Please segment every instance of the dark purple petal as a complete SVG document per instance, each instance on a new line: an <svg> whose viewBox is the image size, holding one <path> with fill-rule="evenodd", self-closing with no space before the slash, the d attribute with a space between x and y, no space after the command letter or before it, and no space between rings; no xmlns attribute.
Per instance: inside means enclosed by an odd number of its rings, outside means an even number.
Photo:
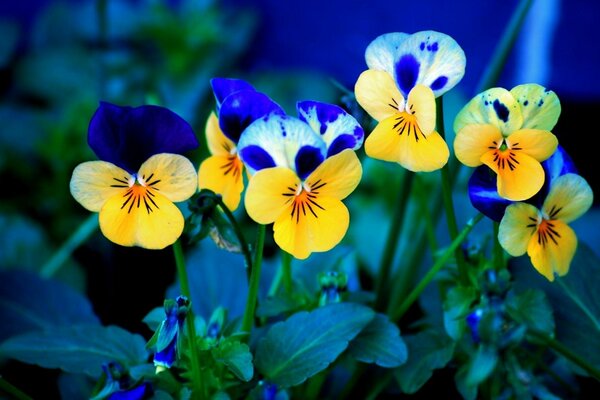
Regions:
<svg viewBox="0 0 600 400"><path fill-rule="evenodd" d="M468 182L468 189L470 201L475 208L483 214L496 222L500 222L508 205L512 204L512 201L502 198L497 191L497 175L488 167L484 165L475 169Z"/></svg>
<svg viewBox="0 0 600 400"><path fill-rule="evenodd" d="M405 54L396 62L395 67L396 81L400 89L406 97L410 91L415 85L419 76L420 64L413 54Z"/></svg>
<svg viewBox="0 0 600 400"><path fill-rule="evenodd" d="M138 107L119 106L105 102L101 102L90 122L88 130L88 143L100 160L110 162L132 173L136 173L143 162L153 155L161 153L168 153L183 154L198 147L199 143L190 125L178 115L166 108L152 105L146 105Z"/></svg>
<svg viewBox="0 0 600 400"><path fill-rule="evenodd" d="M218 111L225 98L229 95L242 90L249 90L253 91L255 90L253 86L244 80L231 78L212 78L210 82L217 105L217 109Z"/></svg>
<svg viewBox="0 0 600 400"><path fill-rule="evenodd" d="M248 167L257 171L266 168L274 167L276 165L272 157L261 147L257 145L250 145L245 147L240 150L240 156L244 162Z"/></svg>
<svg viewBox="0 0 600 400"><path fill-rule="evenodd" d="M328 149L327 156L328 158L346 149L353 149L355 146L357 141L355 135L344 134L337 137L331 144Z"/></svg>
<svg viewBox="0 0 600 400"><path fill-rule="evenodd" d="M108 398L108 400L136 400L149 399L153 392L152 385L148 382L144 382L138 386L128 390L123 390L112 393Z"/></svg>
<svg viewBox="0 0 600 400"><path fill-rule="evenodd" d="M221 106L219 114L219 124L222 131L228 138L237 143L243 131L254 121L272 113L276 113L281 115L285 115L284 110L277 104L264 94L259 92L248 90L243 90L233 93L226 97Z"/></svg>
<svg viewBox="0 0 600 400"><path fill-rule="evenodd" d="M160 351L157 351L154 355L154 365L160 365L165 367L170 368L176 360L177 356L177 351L176 347L177 343L177 333L171 341L165 348Z"/></svg>
<svg viewBox="0 0 600 400"><path fill-rule="evenodd" d="M304 146L299 149L296 155L295 160L295 167L298 177L303 180L307 177L323 162L324 158L321 152L321 149L315 147L309 146Z"/></svg>

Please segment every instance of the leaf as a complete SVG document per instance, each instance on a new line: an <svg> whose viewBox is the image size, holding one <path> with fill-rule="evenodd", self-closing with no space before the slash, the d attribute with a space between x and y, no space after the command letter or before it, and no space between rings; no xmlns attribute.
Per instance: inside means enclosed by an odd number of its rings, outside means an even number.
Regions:
<svg viewBox="0 0 600 400"><path fill-rule="evenodd" d="M516 295L512 290L509 294L505 303L507 313L517 321L523 323L528 327L535 330L549 334L553 334L555 326L554 324L553 311L544 292L540 290L528 289Z"/></svg>
<svg viewBox="0 0 600 400"><path fill-rule="evenodd" d="M99 322L88 299L64 283L55 280L40 278L37 273L19 270L0 271L0 322L0 342L14 335L29 331L62 326L69 326L75 324L98 324Z"/></svg>
<svg viewBox="0 0 600 400"><path fill-rule="evenodd" d="M359 361L367 363L374 363L385 368L393 368L398 367L407 361L407 347L400 335L400 331L397 326L390 321L386 315L382 314L377 314L374 318L349 345L349 354Z"/></svg>
<svg viewBox="0 0 600 400"><path fill-rule="evenodd" d="M393 372L395 377L403 393L412 394L419 390L429 379L432 376L433 370L445 367L452 357L454 352L454 342L446 335L432 329L428 329L413 335L405 335L405 339L408 349L408 357L407 362Z"/></svg>
<svg viewBox="0 0 600 400"><path fill-rule="evenodd" d="M224 364L240 379L246 382L250 381L254 374L254 368L252 362L252 355L249 348L246 344L235 341L224 341L211 351L216 361Z"/></svg>
<svg viewBox="0 0 600 400"><path fill-rule="evenodd" d="M68 326L52 327L45 330L26 333L9 339L0 345L0 354L26 363L35 364L45 368L58 368L70 373L83 373L96 378L100 376L102 364L116 360L126 367L144 363L148 356L145 346L145 340L139 335L133 334L117 326L81 325Z"/></svg>
<svg viewBox="0 0 600 400"><path fill-rule="evenodd" d="M448 335L454 340L458 340L462 336L466 326L465 318L469 310L471 304L476 298L476 293L474 287L455 286L448 291L447 296L444 302L444 326Z"/></svg>
<svg viewBox="0 0 600 400"><path fill-rule="evenodd" d="M373 319L375 314L370 308L354 303L334 303L309 312L298 312L285 321L273 325L257 346L255 363L257 368L269 381L282 387L294 386L303 382L308 378L323 370L347 348L349 341L356 337L363 328Z"/></svg>
<svg viewBox="0 0 600 400"><path fill-rule="evenodd" d="M493 371L498 361L498 355L496 350L487 346L481 345L478 349L471 361L469 370L468 370L465 382L467 386L477 386L486 379Z"/></svg>

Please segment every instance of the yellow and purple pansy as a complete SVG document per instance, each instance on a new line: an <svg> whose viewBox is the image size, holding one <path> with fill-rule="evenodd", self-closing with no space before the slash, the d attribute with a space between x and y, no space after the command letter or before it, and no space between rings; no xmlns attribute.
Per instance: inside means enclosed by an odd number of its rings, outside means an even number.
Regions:
<svg viewBox="0 0 600 400"><path fill-rule="evenodd" d="M304 259L314 252L325 252L336 246L343 238L349 226L349 213L342 201L357 187L363 172L355 152L363 143L364 132L356 120L341 107L324 103L307 101L298 103L297 107L300 118L272 114L268 117L256 121L247 128L239 143L240 156L252 174L245 196L245 206L249 216L261 225L273 223L274 239L280 248L299 259Z"/></svg>
<svg viewBox="0 0 600 400"><path fill-rule="evenodd" d="M561 111L559 99L555 93L537 84L526 84L517 86L509 91L502 88L492 88L474 97L457 115L454 124L455 135L454 150L459 161L468 167L476 167L485 164L497 175L497 190L500 196L509 200L520 201L528 199L535 195L543 186L545 177L541 162L549 158L558 147L558 140L550 130L555 126Z"/></svg>
<svg viewBox="0 0 600 400"><path fill-rule="evenodd" d="M148 105L137 107L123 107L102 101L90 122L88 132L88 143L100 160L85 162L75 167L70 183L70 190L75 200L88 210L99 213L99 223L102 233L114 243L125 246L138 246L150 249L161 249L175 242L183 232L184 220L182 213L174 203L184 201L191 197L197 190L197 176L195 167L183 154L197 147L198 141L190 125L178 115L163 107Z"/></svg>
<svg viewBox="0 0 600 400"><path fill-rule="evenodd" d="M397 32L384 34L372 41L366 49L365 56L368 69L360 75L355 85L356 100L378 124L365 140L365 150L367 155L373 158L398 163L405 168L414 172L433 171L441 168L447 163L449 156L448 146L436 129L436 108L435 99L454 87L462 78L465 72L466 60L463 50L450 36L434 31L421 31L411 35Z"/></svg>
<svg viewBox="0 0 600 400"><path fill-rule="evenodd" d="M256 91L249 83L240 79L222 78L212 78L211 84L216 102L216 112L211 112L206 123L205 129L207 145L211 155L201 163L198 174L199 189L209 189L222 196L224 204L232 211L238 207L244 186L244 166L238 155L238 142L245 128L255 120L271 113L285 114L283 109L264 94Z"/></svg>

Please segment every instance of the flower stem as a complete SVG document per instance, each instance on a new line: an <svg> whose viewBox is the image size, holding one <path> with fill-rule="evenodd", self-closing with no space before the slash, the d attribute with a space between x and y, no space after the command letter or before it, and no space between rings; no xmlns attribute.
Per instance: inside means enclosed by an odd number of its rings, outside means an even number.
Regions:
<svg viewBox="0 0 600 400"><path fill-rule="evenodd" d="M292 268L291 267L292 259L292 255L282 250L282 262L281 266L283 283L285 292L288 294L292 292L293 284Z"/></svg>
<svg viewBox="0 0 600 400"><path fill-rule="evenodd" d="M251 273L248 294L245 311L243 317L241 329L242 333L246 335L245 337L247 340L254 325L255 311L257 303L261 270L266 226L259 223L258 228L257 244L256 242L253 266Z"/></svg>
<svg viewBox="0 0 600 400"><path fill-rule="evenodd" d="M4 393L10 395L10 398L13 398L17 400L33 400L32 398L13 385L7 381L0 375L0 393Z"/></svg>
<svg viewBox="0 0 600 400"><path fill-rule="evenodd" d="M500 244L498 239L499 229L499 223L494 221L493 226L494 230L493 235L493 241L494 245L493 250L493 266L496 271L499 271L505 268L505 265L503 249Z"/></svg>
<svg viewBox="0 0 600 400"><path fill-rule="evenodd" d="M441 170L442 186L442 194L445 210L446 218L450 239L453 240L458 236L458 230L454 208L452 194L452 184L448 162ZM464 256L460 248L456 248L455 255L458 271L459 281L464 284L468 284L468 271ZM439 134L445 139L445 131L443 113L443 96L439 96L436 100L437 115L436 116L436 125Z"/></svg>
<svg viewBox="0 0 600 400"><path fill-rule="evenodd" d="M196 343L195 318L191 307L189 308L185 325L187 330L188 344L190 349L191 369L192 388L195 395L191 398L196 398L202 394L202 398L206 398L205 388L201 383L201 370L199 362L199 355ZM173 244L173 248L180 287L181 294L186 297L193 306L183 251L180 238Z"/></svg>
<svg viewBox="0 0 600 400"><path fill-rule="evenodd" d="M251 273L252 269L252 260L251 255L250 248L240 227L235 217L229 208L225 204L220 196L214 196L214 199L217 203L231 224L234 231L240 243L240 246L245 259L247 279L250 280Z"/></svg>
<svg viewBox="0 0 600 400"><path fill-rule="evenodd" d="M386 299L386 290L389 286L389 277L396 250L399 235L401 230L414 177L414 172L405 169L404 179L402 187L400 191L399 200L395 207L394 213L389 230L383 254L380 265L376 283L376 296L375 309L382 309Z"/></svg>
<svg viewBox="0 0 600 400"><path fill-rule="evenodd" d="M99 226L97 213L93 213L86 219L82 223L77 229L62 245L42 267L40 272L41 276L48 278L52 277L63 265L75 250L91 236Z"/></svg>
<svg viewBox="0 0 600 400"><path fill-rule="evenodd" d="M451 244L422 279L414 288L396 310L392 314L391 319L397 322L418 298L425 288L433 279L464 240L473 228L482 218L484 214L478 214L470 220L457 237L453 240Z"/></svg>

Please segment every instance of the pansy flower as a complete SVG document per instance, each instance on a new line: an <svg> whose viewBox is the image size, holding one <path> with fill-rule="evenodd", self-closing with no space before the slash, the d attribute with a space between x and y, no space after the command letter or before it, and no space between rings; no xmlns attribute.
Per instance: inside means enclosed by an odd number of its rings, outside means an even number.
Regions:
<svg viewBox="0 0 600 400"><path fill-rule="evenodd" d="M282 249L299 259L305 259L313 252L329 251L343 239L349 224L349 212L342 202L357 186L363 172L355 151L363 142L363 132L356 120L338 106L317 102L300 102L297 106L301 119L288 116L274 115L256 121L248 127L239 143L240 156L252 174L245 196L245 206L250 218L261 224L274 223L274 240Z"/></svg>
<svg viewBox="0 0 600 400"><path fill-rule="evenodd" d="M554 275L563 276L567 273L577 248L577 238L575 233L568 224L582 215L590 208L593 202L593 193L589 185L584 178L576 174L569 173L560 176L554 180L541 208L521 201L508 206L500 223L498 237L501 246L511 255L516 257L527 253L535 269L550 281L554 281Z"/></svg>
<svg viewBox="0 0 600 400"><path fill-rule="evenodd" d="M212 78L211 84L216 102L216 113L211 111L206 124L206 140L211 155L201 163L198 175L199 189L209 189L222 196L224 204L231 210L237 209L244 186L244 166L238 155L237 143L246 127L255 120L271 113L285 114L283 109L264 94L258 92L248 83L242 80L225 78Z"/></svg>
<svg viewBox="0 0 600 400"><path fill-rule="evenodd" d="M155 348L154 361L154 365L160 368L169 368L180 358L181 340L183 332L183 328L190 305L189 300L183 296L179 296L174 300L169 299L164 301L164 309L166 317L161 323L153 336L146 346Z"/></svg>
<svg viewBox="0 0 600 400"><path fill-rule="evenodd" d="M125 246L138 246L150 249L161 249L175 242L183 231L184 219L180 209L173 203L186 200L197 191L197 177L195 166L182 154L197 147L198 142L190 125L170 110L157 106L124 107L102 102L92 118L88 129L88 143L100 160L81 163L74 169L70 184L70 190L75 200L88 210L99 213L99 224L102 232L110 241Z"/></svg>
<svg viewBox="0 0 600 400"><path fill-rule="evenodd" d="M560 112L560 102L555 93L536 84L518 85L510 91L502 88L492 88L474 97L457 115L454 125L455 132L454 151L459 161L468 167L476 167L485 164L497 175L497 190L500 196L509 200L520 201L531 198L542 188L545 178L541 162L549 158L557 148L558 140L550 131L556 125Z"/></svg>
<svg viewBox="0 0 600 400"><path fill-rule="evenodd" d="M449 148L439 133L435 131L436 121L436 110L435 99L454 87L464 76L466 60L463 50L450 36L434 31L422 31L410 35L403 33L390 33L379 36L367 47L365 56L368 69L360 75L355 85L356 100L378 124L365 141L365 151L368 156L385 161L397 162L406 169L416 172L437 170L445 165L449 157Z"/></svg>

